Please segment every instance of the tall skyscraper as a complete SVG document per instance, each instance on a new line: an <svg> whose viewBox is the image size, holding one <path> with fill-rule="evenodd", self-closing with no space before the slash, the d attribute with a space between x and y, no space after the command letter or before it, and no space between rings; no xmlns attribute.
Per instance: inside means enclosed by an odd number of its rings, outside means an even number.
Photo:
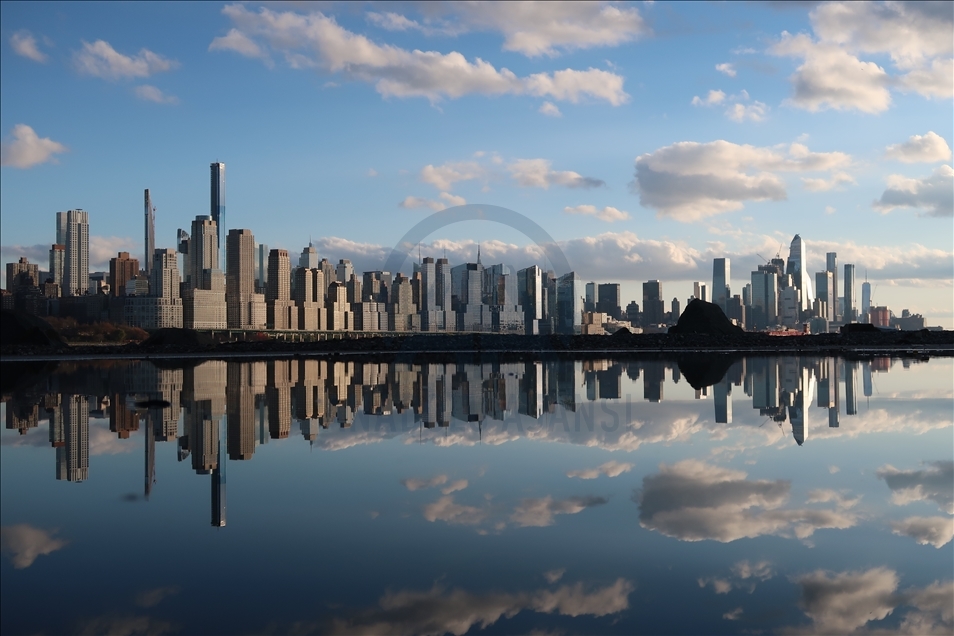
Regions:
<svg viewBox="0 0 954 636"><path fill-rule="evenodd" d="M817 299L825 304L825 312L820 316L830 321L835 321L836 301L836 297L834 291L834 278L831 271L816 272L816 289Z"/></svg>
<svg viewBox="0 0 954 636"><path fill-rule="evenodd" d="M265 244L257 244L255 252L255 274L256 292L264 294L267 282L269 247Z"/></svg>
<svg viewBox="0 0 954 636"><path fill-rule="evenodd" d="M49 274L53 281L62 287L64 283L65 259L65 245L61 244L52 244L49 254Z"/></svg>
<svg viewBox="0 0 954 636"><path fill-rule="evenodd" d="M185 328L194 329L219 329L227 327L227 308L225 294L225 277L219 265L218 228L216 223L211 217L199 215L192 223L192 235L188 242L188 266L186 291L183 295L183 319Z"/></svg>
<svg viewBox="0 0 954 636"><path fill-rule="evenodd" d="M664 302L662 294L662 284L657 280L652 280L643 283L643 300L642 304L643 322L644 326L656 325L664 322Z"/></svg>
<svg viewBox="0 0 954 636"><path fill-rule="evenodd" d="M870 313L871 305L871 285L867 280L862 284L861 299L861 315L866 316Z"/></svg>
<svg viewBox="0 0 954 636"><path fill-rule="evenodd" d="M290 263L287 250L281 249L272 249L269 254L268 269L268 280L266 291L267 316L266 321L268 328L283 330L292 329L292 313L294 306L290 299L291 279Z"/></svg>
<svg viewBox="0 0 954 636"><path fill-rule="evenodd" d="M724 312L726 309L726 301L731 295L729 286L731 278L730 267L730 259L726 258L717 258L713 260L713 274L712 303L717 304Z"/></svg>
<svg viewBox="0 0 954 636"><path fill-rule="evenodd" d="M697 281L693 283L693 297L700 300L707 302L709 301L708 289L706 285Z"/></svg>
<svg viewBox="0 0 954 636"><path fill-rule="evenodd" d="M218 249L221 245L220 236L225 213L226 199L225 168L225 164L220 162L210 164L211 180L211 200L210 215L216 226L216 246Z"/></svg>
<svg viewBox="0 0 954 636"><path fill-rule="evenodd" d="M89 236L88 213L80 209L57 213L57 243L65 246L65 254L62 292L64 296L76 296L85 295L89 288Z"/></svg>
<svg viewBox="0 0 954 636"><path fill-rule="evenodd" d="M810 308L814 297L810 277L806 270L806 249L803 241L797 233L790 244L790 252L785 273L792 276L794 286L800 290L799 310L803 311Z"/></svg>
<svg viewBox="0 0 954 636"><path fill-rule="evenodd" d="M617 283L609 283L605 284L599 284L597 288L597 294L596 311L605 313L614 319L619 320L621 317L621 296L620 285Z"/></svg>
<svg viewBox="0 0 954 636"><path fill-rule="evenodd" d="M843 321L847 323L855 321L857 317L855 313L855 297L854 288L855 266L852 264L845 264L844 269L844 312Z"/></svg>
<svg viewBox="0 0 954 636"><path fill-rule="evenodd" d="M299 258L298 266L309 269L314 269L319 267L319 260L317 251L310 242L309 245L304 248Z"/></svg>
<svg viewBox="0 0 954 636"><path fill-rule="evenodd" d="M751 303L754 310L753 320L754 328L759 329L776 325L778 321L778 274L776 268L771 265L761 265L757 271L751 273L751 280L752 294Z"/></svg>
<svg viewBox="0 0 954 636"><path fill-rule="evenodd" d="M831 272L832 274L832 289L831 293L834 298L835 305L831 312L833 321L839 320L838 309L838 301L839 297L838 288L837 253L835 252L830 252L826 254L826 271Z"/></svg>
<svg viewBox="0 0 954 636"><path fill-rule="evenodd" d="M155 247L155 209L152 203L149 189L145 189L144 195L144 272L147 277L151 274Z"/></svg>
<svg viewBox="0 0 954 636"><path fill-rule="evenodd" d="M227 261L225 297L227 309L227 322L229 328L248 329L259 329L265 325L265 305L264 296L256 294L255 279L255 254L256 246L251 229L233 229L228 232L226 248Z"/></svg>

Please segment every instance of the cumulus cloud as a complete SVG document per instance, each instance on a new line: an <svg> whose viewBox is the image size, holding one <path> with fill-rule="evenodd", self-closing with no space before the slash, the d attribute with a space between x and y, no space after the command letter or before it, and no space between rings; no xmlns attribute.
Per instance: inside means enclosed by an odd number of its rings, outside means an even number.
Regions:
<svg viewBox="0 0 954 636"><path fill-rule="evenodd" d="M568 214L573 214L591 216L603 221L612 223L616 221L626 220L630 218L629 214L614 207L607 206L600 209L592 205L580 205L572 207L566 206L563 211Z"/></svg>
<svg viewBox="0 0 954 636"><path fill-rule="evenodd" d="M932 501L949 514L954 514L954 461L943 460L928 463L926 468L906 471L900 470L890 465L878 469L877 474L878 478L883 480L892 492L892 502L898 505L904 505L918 501Z"/></svg>
<svg viewBox="0 0 954 636"><path fill-rule="evenodd" d="M733 565L731 569L734 575L743 580L753 579L766 580L771 579L775 574L771 563L764 560L752 563L747 560L743 560Z"/></svg>
<svg viewBox="0 0 954 636"><path fill-rule="evenodd" d="M759 122L764 120L767 114L768 108L765 103L756 100L749 104L737 103L731 105L726 111L726 116L731 120L740 123L747 121Z"/></svg>
<svg viewBox="0 0 954 636"><path fill-rule="evenodd" d="M553 525L555 515L566 514L576 514L588 508L604 504L608 502L606 498L595 496L585 496L571 497L560 500L556 500L549 496L544 497L525 499L515 509L511 517L512 522L521 527L541 527Z"/></svg>
<svg viewBox="0 0 954 636"><path fill-rule="evenodd" d="M890 88L916 92L926 97L950 98L954 89L952 53L954 48L950 34L954 25L954 11L949 3L861 3L833 2L819 5L809 14L815 38L807 34L792 35L785 32L770 50L773 54L803 59L803 63L791 77L793 88L792 105L812 111L828 108L876 113L886 110L891 104ZM875 62L861 60L862 55L888 54L895 72L891 74Z"/></svg>
<svg viewBox="0 0 954 636"><path fill-rule="evenodd" d="M542 114L553 117L562 117L562 113L557 106L550 102L544 102L540 107L538 111Z"/></svg>
<svg viewBox="0 0 954 636"><path fill-rule="evenodd" d="M894 521L890 524L894 534L914 538L920 545L931 545L939 549L954 539L954 518L934 516L936 517L911 517L898 521Z"/></svg>
<svg viewBox="0 0 954 636"><path fill-rule="evenodd" d="M40 63L45 63L49 57L41 51L40 51L35 37L27 30L19 30L11 35L9 42L15 53L19 55Z"/></svg>
<svg viewBox="0 0 954 636"><path fill-rule="evenodd" d="M445 484L448 480L448 476L443 474L426 479L418 478L410 478L404 479L400 482L410 491L413 491L430 488Z"/></svg>
<svg viewBox="0 0 954 636"><path fill-rule="evenodd" d="M449 191L453 189L454 184L458 182L485 178L486 170L480 163L473 161L449 162L439 166L427 165L421 171L420 180L429 184L442 191Z"/></svg>
<svg viewBox="0 0 954 636"><path fill-rule="evenodd" d="M210 51L232 51L249 58L268 59L268 56L262 48L250 38L237 29L232 28L226 35L214 38L207 49Z"/></svg>
<svg viewBox="0 0 954 636"><path fill-rule="evenodd" d="M601 474L611 478L616 477L633 469L633 464L613 460L603 464L596 468L570 471L566 473L568 477L573 478L575 477L586 480L597 479Z"/></svg>
<svg viewBox="0 0 954 636"><path fill-rule="evenodd" d="M283 57L290 67L298 69L318 69L332 73L341 73L352 79L370 82L383 97L424 97L433 102L446 98L454 99L473 93L488 95L523 94L573 102L589 99L620 105L630 99L623 89L623 78L613 73L592 68L584 71L569 69L534 74L522 78L505 68L499 69L479 58L469 62L460 52L409 51L393 45L379 44L341 27L334 18L318 12L304 14L291 11L274 11L267 7L260 7L258 12L251 11L242 4L224 6L223 13L232 20L237 30L260 47L267 47Z"/></svg>
<svg viewBox="0 0 954 636"><path fill-rule="evenodd" d="M17 124L12 129L9 137L0 144L0 165L24 169L50 161L56 162L54 155L63 153L68 150L64 145L49 138L40 138L32 128L25 124Z"/></svg>
<svg viewBox="0 0 954 636"><path fill-rule="evenodd" d="M845 509L854 507L860 500L862 496L850 497L841 492L830 489L816 489L809 492L806 503L834 503L839 509Z"/></svg>
<svg viewBox="0 0 954 636"><path fill-rule="evenodd" d="M954 215L954 169L947 165L941 165L931 175L920 178L910 178L899 175L890 175L887 179L888 186L879 199L871 203L876 210L887 213L899 208L911 208L924 210L927 216L938 217L949 217Z"/></svg>
<svg viewBox="0 0 954 636"><path fill-rule="evenodd" d="M695 106L711 106L720 104L724 102L726 98L726 94L720 90L713 89L709 91L707 96L705 98L701 98L698 96L694 96L691 103Z"/></svg>
<svg viewBox="0 0 954 636"><path fill-rule="evenodd" d="M509 165L508 169L515 181L522 187L536 187L547 189L552 185L564 186L570 188L581 188L586 189L600 187L605 185L604 181L591 177L585 177L576 172L570 171L556 171L551 169L551 161L544 159L519 159Z"/></svg>
<svg viewBox="0 0 954 636"><path fill-rule="evenodd" d="M451 634L460 636L476 626L483 629L493 625L502 617L511 617L523 611L554 613L565 616L589 616L598 617L616 614L629 608L628 597L635 587L628 580L620 578L608 586L593 588L582 584L564 585L554 590L544 589L528 592L474 594L461 589L445 590L437 586L427 591L407 590L387 593L381 598L377 607L362 611L347 619L335 618L330 626L315 626L315 630L344 634Z"/></svg>
<svg viewBox="0 0 954 636"><path fill-rule="evenodd" d="M9 525L0 527L0 549L10 557L15 569L27 569L40 555L48 555L66 546L66 541L55 537L56 531L51 531L26 524Z"/></svg>
<svg viewBox="0 0 954 636"><path fill-rule="evenodd" d="M737 74L733 64L729 63L720 63L715 66L715 69L719 72L724 74L730 77L735 77Z"/></svg>
<svg viewBox="0 0 954 636"><path fill-rule="evenodd" d="M624 7L603 2L582 3L566 2L521 2L517 3L461 3L454 6L463 22L473 28L486 28L505 34L504 50L520 52L530 57L554 56L563 51L618 45L651 33L636 7Z"/></svg>
<svg viewBox="0 0 954 636"><path fill-rule="evenodd" d="M150 85L142 85L136 87L134 90L135 95L140 99L157 103L174 105L179 103L179 99L173 95L168 95L164 93L157 87Z"/></svg>
<svg viewBox="0 0 954 636"><path fill-rule="evenodd" d="M485 507L480 508L456 503L452 495L444 495L434 502L426 506L424 510L424 518L430 522L440 521L455 525L480 525L490 514L489 508Z"/></svg>
<svg viewBox="0 0 954 636"><path fill-rule="evenodd" d="M850 185L855 185L856 181L848 174L844 172L836 172L829 179L821 178L802 178L801 180L806 190L813 192L826 192L841 186Z"/></svg>
<svg viewBox="0 0 954 636"><path fill-rule="evenodd" d="M680 142L637 157L634 186L639 192L641 205L657 209L659 216L669 216L681 221L691 221L742 208L745 201L783 200L788 197L785 186L775 172L812 172L829 171L849 165L852 157L842 152L815 153L801 143L792 143L785 152L781 147L756 147L720 140L706 143Z"/></svg>
<svg viewBox="0 0 954 636"><path fill-rule="evenodd" d="M428 208L435 211L440 211L445 209L450 206L457 206L466 204L466 198L446 192L442 192L439 196L441 200L429 199L424 197L408 196L398 204L400 207L408 209Z"/></svg>
<svg viewBox="0 0 954 636"><path fill-rule="evenodd" d="M117 52L109 43L103 40L98 40L93 43L82 41L82 48L74 53L73 58L74 65L79 73L112 80L135 78L145 78L160 72L169 71L180 66L177 61L166 58L147 49L141 49L138 55L130 56Z"/></svg>
<svg viewBox="0 0 954 636"><path fill-rule="evenodd" d="M858 521L855 516L844 511L808 509L781 509L789 497L790 483L786 481L748 480L744 472L723 468L695 460L685 460L670 466L660 465L660 473L643 478L643 489L634 498L640 505L640 526L686 541L714 540L724 542L770 534L784 536L794 535L801 539L809 538L818 528L850 528Z"/></svg>
<svg viewBox="0 0 954 636"><path fill-rule="evenodd" d="M796 579L801 589L801 608L813 620L815 628L821 633L849 633L871 621L884 619L896 606L895 592L898 586L898 575L892 570L882 567L860 572L848 572L833 574L819 570Z"/></svg>
<svg viewBox="0 0 954 636"><path fill-rule="evenodd" d="M924 135L913 135L905 142L888 146L885 151L885 157L907 163L932 163L950 159L952 155L951 150L944 138L931 131Z"/></svg>

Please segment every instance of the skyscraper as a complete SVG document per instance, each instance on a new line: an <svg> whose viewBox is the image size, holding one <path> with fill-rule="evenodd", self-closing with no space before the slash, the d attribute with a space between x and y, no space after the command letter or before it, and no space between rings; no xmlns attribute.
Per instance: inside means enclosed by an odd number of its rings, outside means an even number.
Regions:
<svg viewBox="0 0 954 636"><path fill-rule="evenodd" d="M309 245L304 248L299 258L298 266L309 269L314 269L319 267L319 261L317 251L310 242Z"/></svg>
<svg viewBox="0 0 954 636"><path fill-rule="evenodd" d="M110 294L115 297L126 296L126 283L134 278L138 275L139 267L138 259L130 258L129 252L119 252L117 256L111 259L109 263L110 275Z"/></svg>
<svg viewBox="0 0 954 636"><path fill-rule="evenodd" d="M194 329L221 329L227 326L227 308L225 294L225 277L219 265L218 228L216 223L211 217L199 215L192 223L192 235L188 243L188 257L187 286L183 298L183 319L185 328Z"/></svg>
<svg viewBox="0 0 954 636"><path fill-rule="evenodd" d="M61 244L52 244L49 254L49 274L53 281L62 287L64 283L65 257L65 245Z"/></svg>
<svg viewBox="0 0 954 636"><path fill-rule="evenodd" d="M269 329L285 330L292 329L292 313L294 306L290 299L290 263L287 250L281 249L272 249L269 254L268 269L268 281L265 294L267 310L266 322ZM297 319L294 324L297 328Z"/></svg>
<svg viewBox="0 0 954 636"><path fill-rule="evenodd" d="M805 269L806 265L806 251L804 243L797 233L790 244L790 252L785 273L792 276L794 286L800 290L799 310L803 311L810 308L814 297L810 277Z"/></svg>
<svg viewBox="0 0 954 636"><path fill-rule="evenodd" d="M155 247L155 209L152 204L149 189L145 189L144 195L144 272L147 277L151 274Z"/></svg>
<svg viewBox="0 0 954 636"><path fill-rule="evenodd" d="M643 283L643 301L642 305L643 321L644 326L656 325L664 322L664 302L662 294L662 284L657 280L652 280Z"/></svg>
<svg viewBox="0 0 954 636"><path fill-rule="evenodd" d="M596 311L605 313L618 321L621 317L621 296L620 285L617 283L598 284L597 291L597 296Z"/></svg>
<svg viewBox="0 0 954 636"><path fill-rule="evenodd" d="M862 284L861 301L861 315L866 316L870 313L871 305L871 285L867 280ZM868 322L871 322L869 318Z"/></svg>
<svg viewBox="0 0 954 636"><path fill-rule="evenodd" d="M757 271L751 273L751 280L752 294L751 303L754 310L753 320L754 328L759 329L776 325L778 321L778 274L776 268L771 265L761 265Z"/></svg>
<svg viewBox="0 0 954 636"><path fill-rule="evenodd" d="M855 304L854 285L854 280L855 266L852 264L845 264L844 269L844 312L843 321L846 323L852 322L856 320L854 305Z"/></svg>
<svg viewBox="0 0 954 636"><path fill-rule="evenodd" d="M834 298L834 306L830 312L832 316L831 320L835 321L839 319L838 310L838 302L839 296L838 289L837 252L830 252L826 254L826 271L831 272L832 274L832 289L831 293Z"/></svg>
<svg viewBox="0 0 954 636"><path fill-rule="evenodd" d="M255 252L256 246L252 232L246 229L233 229L228 232L226 250L227 263L225 296L227 309L227 323L229 328L251 329L261 329L265 323L265 305L264 296L255 293Z"/></svg>
<svg viewBox="0 0 954 636"><path fill-rule="evenodd" d="M825 304L825 309L821 317L825 318L830 321L835 321L836 301L836 297L834 291L834 278L832 272L828 271L816 272L816 289L817 299Z"/></svg>
<svg viewBox="0 0 954 636"><path fill-rule="evenodd" d="M717 258L713 260L713 274L712 303L717 304L724 312L726 309L726 301L731 295L729 287L731 278L730 269L730 259L726 258Z"/></svg>
<svg viewBox="0 0 954 636"><path fill-rule="evenodd" d="M88 213L80 209L57 213L57 243L65 246L65 254L62 292L64 296L77 296L84 295L88 292L89 284L89 236Z"/></svg>
<svg viewBox="0 0 954 636"><path fill-rule="evenodd" d="M225 213L226 197L225 172L225 164L217 162L210 164L211 180L211 200L210 215L212 219L216 224L216 247L221 247L220 235Z"/></svg>

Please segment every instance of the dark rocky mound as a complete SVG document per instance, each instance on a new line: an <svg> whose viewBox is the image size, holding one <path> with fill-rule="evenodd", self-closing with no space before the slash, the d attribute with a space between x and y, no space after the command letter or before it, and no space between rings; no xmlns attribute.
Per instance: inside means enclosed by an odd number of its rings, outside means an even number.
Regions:
<svg viewBox="0 0 954 636"><path fill-rule="evenodd" d="M147 348L183 347L188 348L205 347L210 346L214 343L211 337L208 333L198 332L190 329L172 328L165 328L157 330L140 346Z"/></svg>
<svg viewBox="0 0 954 636"><path fill-rule="evenodd" d="M849 323L841 326L840 329L840 333L845 334L868 333L880 333L881 329L872 324L866 323Z"/></svg>
<svg viewBox="0 0 954 636"><path fill-rule="evenodd" d="M697 299L692 299L682 313L676 325L669 328L668 333L673 334L735 335L741 335L745 333L741 327L732 324L720 307L714 304Z"/></svg>
<svg viewBox="0 0 954 636"><path fill-rule="evenodd" d="M0 346L6 347L15 346L44 347L62 349L68 346L50 324L40 318L19 310L2 310L0 317Z"/></svg>

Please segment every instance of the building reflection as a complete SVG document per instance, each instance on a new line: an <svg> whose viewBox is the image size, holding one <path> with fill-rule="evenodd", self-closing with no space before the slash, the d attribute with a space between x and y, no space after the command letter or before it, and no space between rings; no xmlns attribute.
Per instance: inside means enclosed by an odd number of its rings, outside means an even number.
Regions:
<svg viewBox="0 0 954 636"><path fill-rule="evenodd" d="M300 436L312 444L320 442L323 430L361 428L353 433L402 431L436 429L474 434L479 441L492 429L505 431L509 421L525 418L556 431L569 431L582 436L573 443L601 443L589 436L601 434L594 426L593 403L616 404L626 427L633 422L632 392L640 385L648 409L658 409L664 401L667 376L674 385L690 375L676 361L538 359L529 361L467 360L417 363L298 358L262 361L207 361L177 368L145 362L109 363L100 368L70 366L44 379L45 385L11 396L6 403L6 427L25 435L45 422L55 454L56 479L80 483L89 477L90 418L108 420L109 430L122 441L142 431L144 442L144 496L149 499L157 482L156 446L174 442L180 463L188 460L196 474L210 477L212 526L226 526L226 462L252 460L258 445ZM712 422L729 426L744 399L763 418L789 430L796 445L805 445L814 426L840 427L839 417L858 414L856 378L860 375L865 397L873 395L874 374L888 372L893 362L888 358L855 360L786 356L745 358L721 363L726 372L711 384L698 384L694 399L712 399Z"/></svg>

